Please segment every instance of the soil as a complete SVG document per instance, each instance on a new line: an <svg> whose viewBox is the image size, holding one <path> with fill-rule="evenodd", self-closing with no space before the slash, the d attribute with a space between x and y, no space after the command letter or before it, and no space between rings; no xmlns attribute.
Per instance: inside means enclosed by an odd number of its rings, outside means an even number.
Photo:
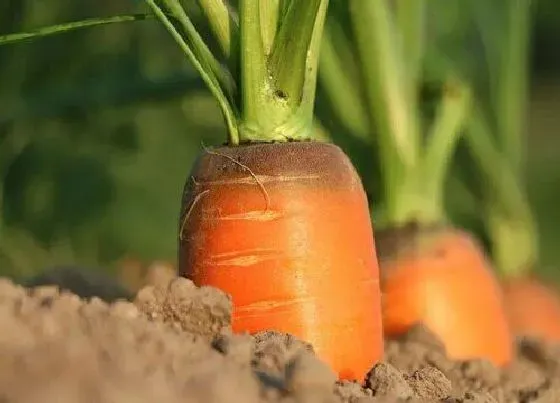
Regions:
<svg viewBox="0 0 560 403"><path fill-rule="evenodd" d="M419 325L400 339L387 341L385 361L374 365L363 385L347 381L339 382L331 369L315 357L312 346L289 335L269 331L254 335L232 334L230 324L232 306L230 297L219 290L208 287L197 287L187 279L163 276L139 291L133 300L119 299L81 298L61 286L47 285L25 288L6 279L0 280L0 402L5 403L177 402L188 403L270 402L293 403L367 403L428 402L467 403L560 402L560 346L546 344L534 339L518 340L516 361L509 367L501 370L482 360L456 362L446 358L444 349L438 340Z"/></svg>

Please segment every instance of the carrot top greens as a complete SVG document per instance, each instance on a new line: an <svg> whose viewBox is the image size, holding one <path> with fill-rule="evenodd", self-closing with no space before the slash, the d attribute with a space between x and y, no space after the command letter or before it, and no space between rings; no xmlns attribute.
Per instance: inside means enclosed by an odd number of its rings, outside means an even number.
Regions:
<svg viewBox="0 0 560 403"><path fill-rule="evenodd" d="M524 182L526 114L530 36L531 30L531 0L504 2L501 7L477 0L472 3L474 10L487 14L490 10L497 18L490 27L480 23L482 41L488 63L486 74L490 89L486 97L479 91L477 104L486 106L475 108L465 138L478 169L482 188L482 201L484 208L484 221L493 249L493 256L497 267L504 275L511 276L521 275L532 269L538 260L539 239L535 219L527 196Z"/></svg>
<svg viewBox="0 0 560 403"><path fill-rule="evenodd" d="M319 52L328 0L240 0L236 11L224 0L196 0L203 13L219 46L218 54L213 53L208 45L200 35L179 0L144 0L154 15L138 14L86 20L46 27L30 32L18 33L0 36L0 45L18 42L94 26L156 17L164 26L200 75L219 104L227 125L229 145L237 145L244 142L304 140L314 138L313 113Z"/></svg>
<svg viewBox="0 0 560 403"><path fill-rule="evenodd" d="M310 139L313 132L313 112L319 51L328 0L239 0L237 13L222 0L197 0L221 48L220 58L213 54L200 36L178 0L145 0L157 17L163 24L201 75L219 104L227 124L230 146L253 141L284 141Z"/></svg>
<svg viewBox="0 0 560 403"><path fill-rule="evenodd" d="M372 139L376 144L383 174L386 224L397 226L412 222L428 224L444 220L443 191L446 172L457 141L466 121L470 103L470 90L457 75L449 74L434 119L427 127L420 112L417 99L422 80L424 49L424 19L425 1L396 1L394 9L389 0L337 2L336 17L347 14L346 26L343 18L329 18L326 25L320 74L323 85L342 121L356 136L365 137L370 133L376 133ZM347 65L353 60L358 61L353 65ZM361 93L357 88L365 88Z"/></svg>

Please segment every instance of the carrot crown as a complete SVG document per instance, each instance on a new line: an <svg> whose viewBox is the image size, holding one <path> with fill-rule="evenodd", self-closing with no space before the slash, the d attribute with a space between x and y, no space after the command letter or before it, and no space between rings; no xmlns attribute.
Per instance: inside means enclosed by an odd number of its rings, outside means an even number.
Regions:
<svg viewBox="0 0 560 403"><path fill-rule="evenodd" d="M480 173L480 180L482 184L485 225L492 244L493 256L497 267L506 276L520 275L533 268L537 261L538 253L538 233L530 204L528 200L524 183L526 112L526 105L528 80L529 48L531 25L531 0L505 2L496 23L498 28L482 30L481 37L488 63L487 76L490 87L489 97L479 95L477 105L487 105L476 107L471 117L465 139ZM480 2L473 2L474 7Z"/></svg>
<svg viewBox="0 0 560 403"><path fill-rule="evenodd" d="M236 145L244 142L301 140L311 138L318 58L323 26L329 0L239 0L238 10L234 10L222 0L198 0L198 4L209 23L220 50L214 54L200 36L178 0L145 0L197 70L218 102L227 125L229 144Z"/></svg>
<svg viewBox="0 0 560 403"><path fill-rule="evenodd" d="M427 128L419 110L418 94L421 84L424 53L424 14L426 5L424 0L391 2L387 0L342 2L338 4L337 16L347 15L350 29L345 30L343 18L329 18L326 24L320 71L322 83L342 121L355 136L366 137L373 132L382 168L384 186L385 218L387 224L398 226L413 221L423 225L444 220L443 195L444 182L450 159L465 122L470 103L470 90L457 75L449 74L434 119Z"/></svg>

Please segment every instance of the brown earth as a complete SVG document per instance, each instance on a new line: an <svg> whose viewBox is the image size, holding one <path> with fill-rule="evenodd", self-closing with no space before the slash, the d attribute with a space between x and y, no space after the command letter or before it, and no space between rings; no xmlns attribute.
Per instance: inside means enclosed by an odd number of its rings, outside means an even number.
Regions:
<svg viewBox="0 0 560 403"><path fill-rule="evenodd" d="M322 403L350 402L359 403L426 402L468 403L560 402L560 347L527 339L518 341L516 361L508 368L500 371L485 361L478 360L459 362L448 360L439 341L421 327L415 328L400 340L387 341L385 362L374 365L363 386L356 383L337 381L333 372L314 356L312 346L284 334L265 332L253 336L232 334L230 329L231 299L219 290L207 287L198 288L185 278L152 278L154 284L141 289L132 302L121 299L108 303L97 297L86 300L55 286L22 287L0 278L0 403L156 402L211 403L241 402Z"/></svg>

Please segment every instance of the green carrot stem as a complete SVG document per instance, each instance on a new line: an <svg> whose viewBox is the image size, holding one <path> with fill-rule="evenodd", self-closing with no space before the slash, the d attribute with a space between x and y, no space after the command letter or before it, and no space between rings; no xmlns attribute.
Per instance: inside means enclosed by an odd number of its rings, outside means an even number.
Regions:
<svg viewBox="0 0 560 403"><path fill-rule="evenodd" d="M261 33L263 42L264 54L269 55L273 46L279 24L279 20L281 20L281 0L269 0L267 1L260 1L259 6L260 20L262 21L261 28Z"/></svg>
<svg viewBox="0 0 560 403"><path fill-rule="evenodd" d="M470 107L471 97L470 88L454 79L449 79L445 87L444 93L436 114L436 118L429 135L423 159L423 184L427 198L431 197L433 201L433 219L441 219L444 215L444 205L443 207L445 177L462 130L464 128Z"/></svg>
<svg viewBox="0 0 560 403"><path fill-rule="evenodd" d="M217 59L212 53L198 32L183 8L179 0L147 0L149 5L151 3L157 4L163 15L167 20L164 25L171 23L179 35L189 46L193 53L199 61L203 63L206 74L210 74L215 77L225 95L230 99L233 97L234 86L233 79L228 71L224 69ZM169 19L168 15L174 16L176 21Z"/></svg>
<svg viewBox="0 0 560 403"><path fill-rule="evenodd" d="M306 55L305 72L303 87L301 94L301 100L297 114L306 128L313 127L314 116L313 112L314 108L318 75L318 71L320 56L320 51L322 44L322 40L324 33L324 26L326 19L329 2L329 0L319 0L319 5L313 24L313 30Z"/></svg>
<svg viewBox="0 0 560 403"><path fill-rule="evenodd" d="M149 14L131 14L129 15L123 15L108 17L86 19L81 21L77 21L39 28L31 31L0 35L0 46L28 41L40 38L79 30L83 29L117 23L140 21L153 18L153 16Z"/></svg>
<svg viewBox="0 0 560 403"><path fill-rule="evenodd" d="M367 94L370 122L376 125L377 142L382 170L384 176L386 221L391 225L398 226L413 221L423 224L427 224L443 220L441 202L437 200L439 185L423 186L426 181L435 183L440 178L439 174L429 179L423 169L425 157L421 142L421 122L416 100L419 83L413 72L407 69L408 59L401 42L399 28L387 1L364 2L350 2L349 7ZM429 162L427 175L433 167L446 168L445 162ZM445 146L435 155L442 158L446 157ZM421 41L413 46L412 42L407 45L421 49ZM456 133L446 133L451 140L455 138ZM454 144L454 139L447 143L450 151ZM434 168L435 173L439 172L439 168Z"/></svg>
<svg viewBox="0 0 560 403"><path fill-rule="evenodd" d="M337 117L352 134L363 139L368 139L370 128L367 113L364 107L362 94L359 90L360 81L356 79L356 66L352 63L354 58L349 46L342 42L339 47L335 42L336 38L343 35L342 28L334 22L329 22L325 29L320 57L320 63L319 78L322 83L326 93Z"/></svg>
<svg viewBox="0 0 560 403"><path fill-rule="evenodd" d="M497 83L497 93L495 97L495 114L497 122L497 132L500 137L502 148L517 175L522 173L524 162L524 151L525 147L523 143L526 126L526 118L529 54L529 46L531 23L531 0L512 0L507 2L504 40L500 44L501 50L496 77Z"/></svg>
<svg viewBox="0 0 560 403"><path fill-rule="evenodd" d="M485 223L492 242L493 254L496 265L503 275L507 277L522 275L531 271L537 262L539 250L538 229L524 186L524 142L526 126L526 105L528 81L529 45L531 26L531 0L514 0L503 3L502 10L503 19L500 35L496 35L494 30L481 28L481 33L489 64L489 74L491 85L489 117L493 128L479 110L473 117L467 139L486 184L484 202L486 206ZM481 0L474 3L482 15L489 4Z"/></svg>
<svg viewBox="0 0 560 403"><path fill-rule="evenodd" d="M239 135L236 116L236 113L230 100L222 88L220 82L214 74L215 70L210 61L206 59L207 53L201 51L200 46L195 48L186 42L186 38L179 31L157 2L154 0L145 0L148 5L156 16L164 26L199 73L211 92L218 102L224 116L228 130L228 135L230 143L235 144L239 143ZM182 24L185 31L194 29L187 16L183 14ZM178 0L162 0L168 8L173 9L178 3L172 4ZM191 39L200 38L195 31L189 35Z"/></svg>
<svg viewBox="0 0 560 403"><path fill-rule="evenodd" d="M410 98L412 92L406 87L410 84L407 79L397 33L389 5L386 0L378 1L352 1L349 6L361 64L364 71L364 80L371 112L371 116L376 116L379 127L378 134L384 155L395 154L398 163L411 168L416 166L418 161L419 132L417 115Z"/></svg>
<svg viewBox="0 0 560 403"><path fill-rule="evenodd" d="M310 2L300 2L292 1L288 5L280 4L278 8L281 17L270 55L266 56L261 34L263 30L257 1L251 0L241 0L240 5L241 14L242 86L244 105L241 137L242 141L280 141L308 139L313 138L313 109L315 96L319 51L328 4L328 0L314 0ZM293 32L302 32L296 36Z"/></svg>
<svg viewBox="0 0 560 403"><path fill-rule="evenodd" d="M402 40L402 44L403 54L406 55L406 66L410 82L409 89L414 90L422 71L422 67L425 36L425 26L426 2L423 0L395 0L396 20ZM411 99L415 101L416 97L412 94Z"/></svg>
<svg viewBox="0 0 560 403"><path fill-rule="evenodd" d="M238 22L234 17L224 0L196 0L208 20L213 33L219 44L223 53L228 59L233 55L235 55L238 44L239 36L239 27Z"/></svg>
<svg viewBox="0 0 560 403"><path fill-rule="evenodd" d="M500 207L492 206L488 206L486 210L486 218L488 231L492 244L492 254L496 267L503 276L509 278L522 277L532 272L538 260L538 233L528 210L523 216L513 216L505 214Z"/></svg>
<svg viewBox="0 0 560 403"><path fill-rule="evenodd" d="M465 137L481 175L485 179L486 209L485 220L489 234L492 240L493 255L497 268L506 276L513 276L523 274L526 270L530 270L535 263L538 255L538 238L535 220L526 193L522 187L520 177L515 174L509 161L492 139L492 132L481 111L475 108Z"/></svg>
<svg viewBox="0 0 560 403"><path fill-rule="evenodd" d="M287 10L277 35L269 60L269 70L273 80L277 94L284 98L287 104L292 107L299 107L303 94L303 87L308 75L306 71L308 59L308 52L315 27L315 23L322 0L306 0L302 2L292 1ZM299 35L294 35L295 27L300 27Z"/></svg>
<svg viewBox="0 0 560 403"><path fill-rule="evenodd" d="M269 83L268 79L267 62L261 32L261 26L259 6L261 0L240 0L239 5L241 22L240 24L241 32L240 49L241 55L240 59L241 63L241 91L243 106L242 112L243 116L244 131L256 132L258 137L263 133L258 133L260 127L266 127L271 118L267 116L270 112L264 110L267 105L267 98L270 99L268 87Z"/></svg>
<svg viewBox="0 0 560 403"><path fill-rule="evenodd" d="M406 143L408 133L393 133L391 122L396 117L390 111L391 105L395 105L401 98L402 73L397 68L399 63L393 50L396 35L390 23L389 9L385 1L375 2L353 2L349 3L350 14L355 42L366 93L368 113L370 120L370 131L376 131L379 156L384 185L384 222L397 222L403 219L399 202L403 193L403 183L408 182L403 176L404 167L407 161L410 166L416 158L416 151ZM390 88L393 92L392 97L385 95ZM408 116L400 116L396 119L408 120ZM383 86L384 82L393 84L393 87ZM402 126L406 129L407 124L405 121ZM379 116L374 123L374 117ZM393 76L387 77L387 73Z"/></svg>

